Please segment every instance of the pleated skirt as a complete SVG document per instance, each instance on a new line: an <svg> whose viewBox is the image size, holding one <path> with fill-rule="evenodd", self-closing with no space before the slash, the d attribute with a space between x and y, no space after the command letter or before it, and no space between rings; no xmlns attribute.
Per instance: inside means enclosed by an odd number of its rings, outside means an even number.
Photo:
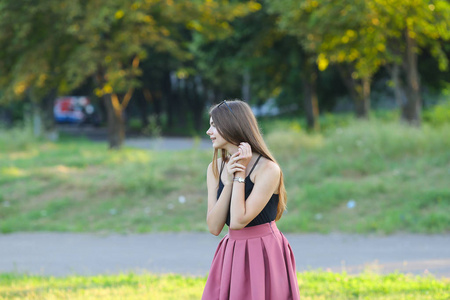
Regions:
<svg viewBox="0 0 450 300"><path fill-rule="evenodd" d="M229 229L228 233L220 242L214 256L209 274L203 294L202 300L285 300L290 299L295 300L300 298L295 266L295 259L291 248L287 240L276 226L275 222L271 222L238 230Z"/></svg>

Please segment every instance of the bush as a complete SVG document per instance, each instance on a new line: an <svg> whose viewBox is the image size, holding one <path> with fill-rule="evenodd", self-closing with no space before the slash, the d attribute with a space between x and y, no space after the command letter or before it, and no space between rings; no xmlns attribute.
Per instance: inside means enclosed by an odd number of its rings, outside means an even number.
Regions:
<svg viewBox="0 0 450 300"><path fill-rule="evenodd" d="M439 126L450 123L450 100L447 100L425 111L424 112L422 117L424 122L436 127Z"/></svg>

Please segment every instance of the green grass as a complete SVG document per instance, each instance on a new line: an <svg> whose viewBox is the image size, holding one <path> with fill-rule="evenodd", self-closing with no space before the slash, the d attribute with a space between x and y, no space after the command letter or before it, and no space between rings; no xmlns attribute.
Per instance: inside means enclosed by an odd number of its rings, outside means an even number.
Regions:
<svg viewBox="0 0 450 300"><path fill-rule="evenodd" d="M394 123L382 123L374 122L357 122L347 127L337 128L324 136L305 135L303 131L296 132L287 130L283 133L269 134L268 139L284 168L289 195L289 210L284 219L285 230L322 231L327 232L333 230L353 232L377 232L390 233L396 231L427 232L427 233L446 232L450 231L450 216L446 212L450 211L450 135L450 127L436 128L425 126L420 129L407 127ZM350 209L346 206L350 201L354 201L355 207Z"/></svg>
<svg viewBox="0 0 450 300"><path fill-rule="evenodd" d="M0 299L115 299L152 299L157 300L168 299L200 299L206 281L206 277L187 277L179 275L158 275L146 274L138 275L130 273L119 275L105 275L85 277L81 276L55 277L34 276L11 274L0 274ZM437 300L450 298L450 279L437 279L431 276L416 276L400 274L379 275L371 273L365 273L357 276L353 276L343 273L319 272L298 273L299 288L302 299L430 299Z"/></svg>
<svg viewBox="0 0 450 300"><path fill-rule="evenodd" d="M296 121L276 123L265 134L265 138L283 170L288 194L288 211L278 223L279 228L286 232L326 232L337 231L359 233L389 233L401 231L424 233L450 233L450 157L450 125L446 124L433 128L426 125L419 129L403 126L395 122L373 120L367 123L346 118L342 125L327 128L324 134L307 134ZM0 131L0 232L35 231L118 232L184 231L206 231L206 168L212 156L212 151L196 150L172 152L159 152L127 148L120 151L108 151L106 143L95 143L80 139L63 138L59 143L36 141L22 131L10 132ZM350 202L355 204L353 208L347 207Z"/></svg>
<svg viewBox="0 0 450 300"><path fill-rule="evenodd" d="M194 220L190 219L189 214L200 216L204 213L203 207L204 169L208 163L209 156L204 152L189 151L176 153L152 152L133 149L124 149L120 151L106 151L106 144L89 142L84 140L70 140L55 144L51 143L41 143L28 150L0 153L0 203L4 205L0 211L0 227L3 232L48 230L57 231L98 231L141 232L167 230L205 230L204 217ZM178 201L180 196L186 197L186 203L182 204ZM183 225L184 221L189 221L188 227ZM194 211L202 207L202 212Z"/></svg>

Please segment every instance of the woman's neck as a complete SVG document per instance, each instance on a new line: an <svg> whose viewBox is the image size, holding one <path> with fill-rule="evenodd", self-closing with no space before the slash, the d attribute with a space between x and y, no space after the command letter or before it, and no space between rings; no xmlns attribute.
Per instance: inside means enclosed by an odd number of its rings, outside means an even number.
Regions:
<svg viewBox="0 0 450 300"><path fill-rule="evenodd" d="M229 144L229 146L228 144L226 148L225 146L225 150L231 155L232 155L237 152L239 148L238 147L238 146L231 144Z"/></svg>

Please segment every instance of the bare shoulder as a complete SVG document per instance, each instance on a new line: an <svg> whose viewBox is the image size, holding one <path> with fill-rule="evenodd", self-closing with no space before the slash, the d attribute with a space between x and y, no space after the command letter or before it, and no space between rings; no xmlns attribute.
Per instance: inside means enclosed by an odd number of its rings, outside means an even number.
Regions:
<svg viewBox="0 0 450 300"><path fill-rule="evenodd" d="M266 163L264 165L264 169L266 172L270 172L271 174L279 176L281 170L278 164L270 160L266 159Z"/></svg>
<svg viewBox="0 0 450 300"><path fill-rule="evenodd" d="M216 170L214 170L214 165L212 161L208 166L207 171L207 181L212 183L217 186L219 179L217 176L216 178ZM220 172L220 167L222 162L222 158L218 158L216 161L216 168L219 168L218 171Z"/></svg>
<svg viewBox="0 0 450 300"><path fill-rule="evenodd" d="M279 182L281 175L281 170L278 164L266 158L262 158L260 162L261 164L255 175L254 183L259 186L265 187L266 188L273 189L271 192L275 194L278 193Z"/></svg>
<svg viewBox="0 0 450 300"><path fill-rule="evenodd" d="M279 178L280 176L281 170L278 164L268 159L263 157L260 162L261 164L260 169L257 175L260 175L264 174L264 177Z"/></svg>
<svg viewBox="0 0 450 300"><path fill-rule="evenodd" d="M217 166L221 166L222 160L222 159L220 156L218 159L217 157L216 164ZM207 170L209 171L207 172L212 172L213 164L213 162L211 162L208 166Z"/></svg>

